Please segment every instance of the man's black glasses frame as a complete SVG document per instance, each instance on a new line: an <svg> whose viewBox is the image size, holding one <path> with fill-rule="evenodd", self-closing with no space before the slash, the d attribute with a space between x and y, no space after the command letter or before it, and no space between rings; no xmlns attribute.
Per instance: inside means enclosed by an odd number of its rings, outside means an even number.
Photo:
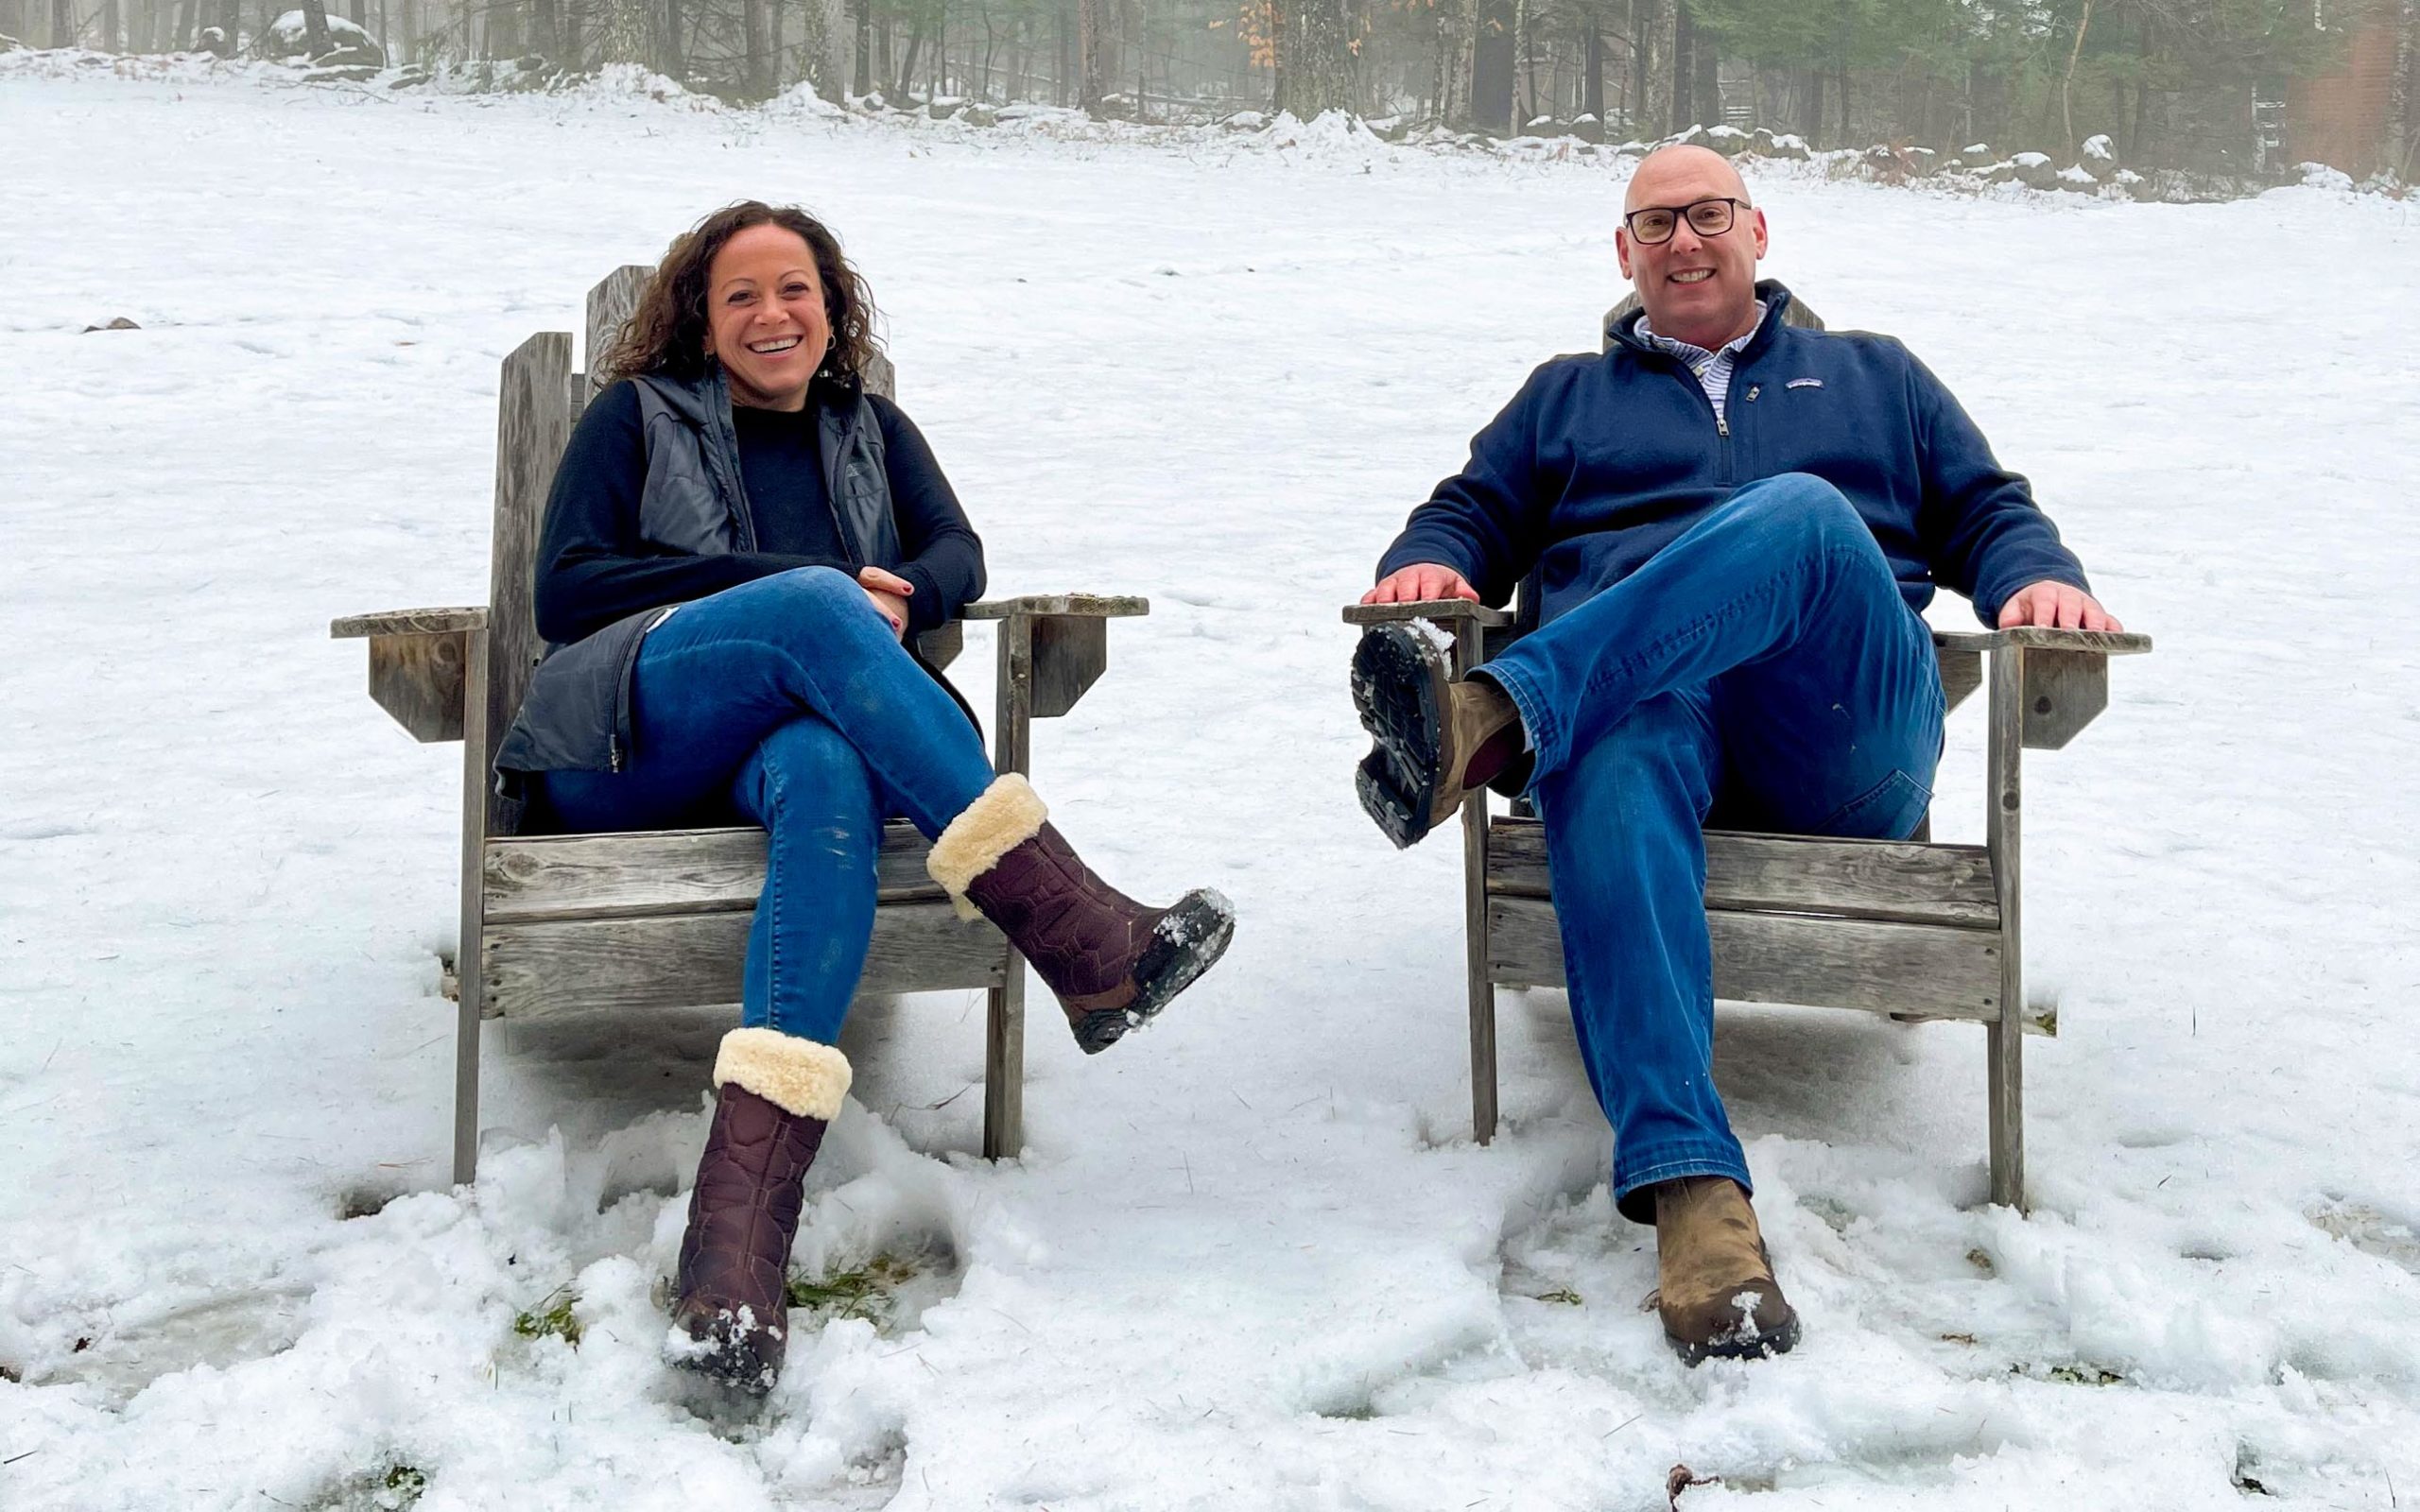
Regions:
<svg viewBox="0 0 2420 1512"><path fill-rule="evenodd" d="M1720 236L1733 228L1737 210L1748 208L1748 201L1733 198L1721 197L1703 199L1679 207L1648 207L1627 213L1623 218L1634 241L1641 245L1659 245L1669 240L1685 216L1695 233L1703 237Z"/></svg>

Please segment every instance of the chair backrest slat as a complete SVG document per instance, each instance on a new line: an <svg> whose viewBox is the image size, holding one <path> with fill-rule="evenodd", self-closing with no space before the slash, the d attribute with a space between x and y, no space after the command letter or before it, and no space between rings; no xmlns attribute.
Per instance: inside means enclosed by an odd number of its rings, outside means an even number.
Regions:
<svg viewBox="0 0 2420 1512"><path fill-rule="evenodd" d="M507 726L517 711L543 646L534 625L532 568L539 526L556 467L569 438L572 416L564 399L571 386L571 338L569 333L550 332L532 335L504 360L500 386L495 504L492 550L485 732L486 759L491 767ZM487 828L491 836L511 833L518 819L511 804L491 795Z"/></svg>
<svg viewBox="0 0 2420 1512"><path fill-rule="evenodd" d="M588 380L580 399L581 407L604 384L599 374L601 358L616 340L622 327L636 311L641 297L655 269L648 265L624 265L595 285L586 296L583 355Z"/></svg>

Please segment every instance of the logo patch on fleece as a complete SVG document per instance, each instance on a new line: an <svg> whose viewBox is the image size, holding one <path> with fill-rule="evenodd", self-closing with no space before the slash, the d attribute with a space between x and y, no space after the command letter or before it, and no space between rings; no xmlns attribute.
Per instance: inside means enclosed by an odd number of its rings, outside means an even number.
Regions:
<svg viewBox="0 0 2420 1512"><path fill-rule="evenodd" d="M1786 388L1793 390L1801 388L1820 388L1824 387L1823 379L1809 377L1803 377L1790 380L1786 384Z"/></svg>

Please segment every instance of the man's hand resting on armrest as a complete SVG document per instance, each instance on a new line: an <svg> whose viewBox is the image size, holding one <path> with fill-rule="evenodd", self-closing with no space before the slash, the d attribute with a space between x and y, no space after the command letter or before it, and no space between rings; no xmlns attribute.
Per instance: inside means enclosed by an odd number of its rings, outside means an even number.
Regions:
<svg viewBox="0 0 2420 1512"><path fill-rule="evenodd" d="M1414 564L1389 575L1362 595L1360 604L1410 603L1456 598L1478 601L1480 595L1456 570L1437 564Z"/></svg>
<svg viewBox="0 0 2420 1512"><path fill-rule="evenodd" d="M1997 618L1998 628L2028 627L2121 632L2124 627L2090 594L2068 584L2045 579L2019 590L2004 602ZM1414 568L1406 572L1436 570Z"/></svg>

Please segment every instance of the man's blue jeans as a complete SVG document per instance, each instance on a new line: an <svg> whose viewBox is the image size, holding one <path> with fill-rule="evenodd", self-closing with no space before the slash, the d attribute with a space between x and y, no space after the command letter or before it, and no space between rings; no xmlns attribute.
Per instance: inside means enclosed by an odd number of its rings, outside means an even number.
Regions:
<svg viewBox="0 0 2420 1512"><path fill-rule="evenodd" d="M1942 740L1944 699L1928 629L1907 604L1870 530L1837 489L1808 474L1786 474L1744 487L1634 574L1533 632L1480 670L1515 700L1535 752L1531 790L1543 818L1578 1041L1594 1090L1615 1130L1614 1193L1625 1214L1651 1222L1651 1185L1686 1176L1721 1175L1750 1185L1743 1155L1713 1084L1711 958L1704 910L1704 825L1844 837L1904 838L1925 818Z"/></svg>
<svg viewBox="0 0 2420 1512"><path fill-rule="evenodd" d="M743 976L743 1022L832 1043L845 1019L868 949L876 903L875 859L885 815L900 814L931 838L984 791L994 776L977 731L952 698L904 649L858 584L840 572L816 566L763 578L682 606L644 638L634 670L632 753L620 773L558 771L545 774L544 799L567 829L589 832L755 821L769 832L768 876L753 919Z"/></svg>

